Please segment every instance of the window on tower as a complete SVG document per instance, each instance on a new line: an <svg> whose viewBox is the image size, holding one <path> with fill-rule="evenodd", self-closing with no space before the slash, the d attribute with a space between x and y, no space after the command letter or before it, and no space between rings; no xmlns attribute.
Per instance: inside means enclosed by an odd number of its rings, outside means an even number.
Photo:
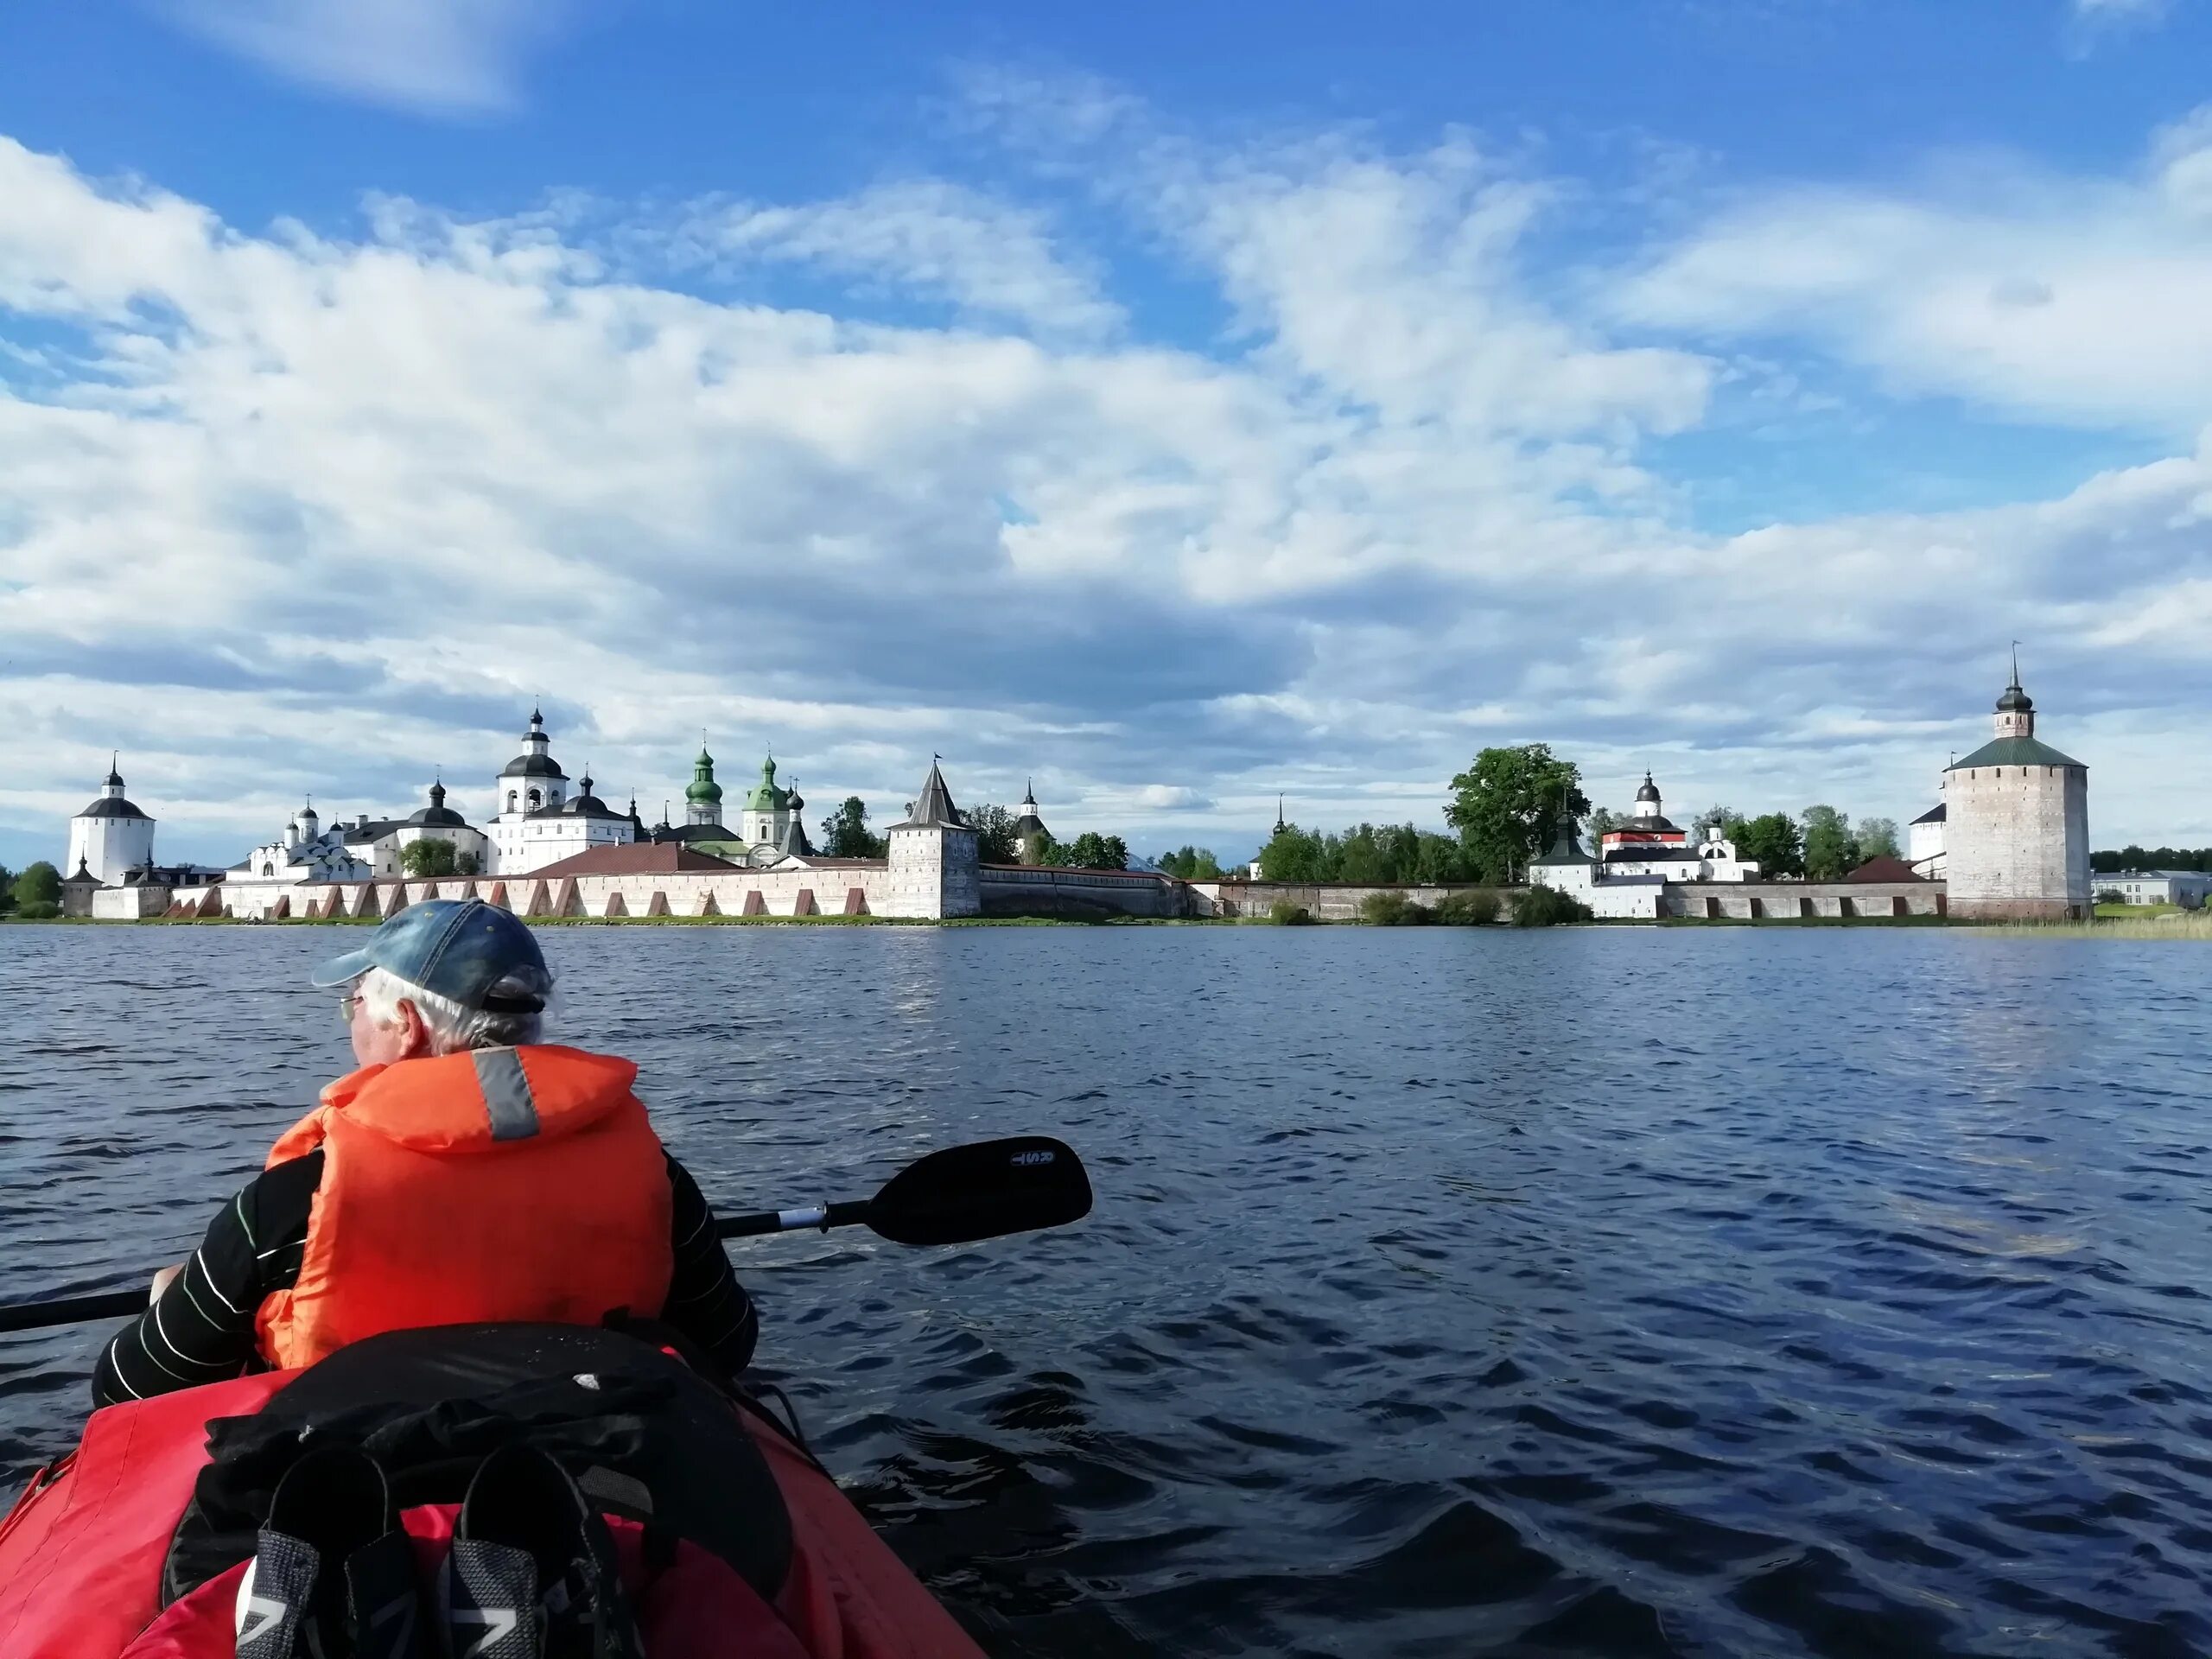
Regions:
<svg viewBox="0 0 2212 1659"><path fill-rule="evenodd" d="M530 806L534 810L539 807L542 804L542 798L541 791L534 788L529 791L528 798Z"/></svg>

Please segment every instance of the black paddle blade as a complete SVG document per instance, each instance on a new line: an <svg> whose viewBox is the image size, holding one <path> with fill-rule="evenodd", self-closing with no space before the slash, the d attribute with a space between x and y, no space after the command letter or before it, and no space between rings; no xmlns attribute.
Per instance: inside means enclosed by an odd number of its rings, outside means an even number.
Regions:
<svg viewBox="0 0 2212 1659"><path fill-rule="evenodd" d="M1049 1136L1020 1136L948 1148L925 1156L893 1177L868 1205L866 1222L880 1236L906 1245L931 1245L963 1243L1064 1224L1081 1218L1091 1209L1092 1190L1080 1159L1068 1145Z"/></svg>

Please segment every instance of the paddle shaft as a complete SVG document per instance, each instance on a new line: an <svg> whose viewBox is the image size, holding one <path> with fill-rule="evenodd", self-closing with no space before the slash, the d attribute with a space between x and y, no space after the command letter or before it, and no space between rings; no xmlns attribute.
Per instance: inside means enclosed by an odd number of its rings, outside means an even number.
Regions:
<svg viewBox="0 0 2212 1659"><path fill-rule="evenodd" d="M1079 1158L1062 1142L1043 1136L1023 1136L946 1148L925 1155L895 1175L873 1198L831 1203L721 1218L715 1228L721 1240L863 1224L894 1243L914 1244L957 1243L1064 1224L1089 1212L1092 1194ZM0 1307L0 1334L89 1320L129 1318L148 1306L146 1292L130 1289Z"/></svg>
<svg viewBox="0 0 2212 1659"><path fill-rule="evenodd" d="M144 1311L150 1300L145 1289L127 1289L16 1306L0 1306L0 1333L81 1322L128 1318ZM717 1224L717 1235L723 1239L767 1235L785 1231L855 1224L865 1222L871 1201L862 1200L721 1218Z"/></svg>

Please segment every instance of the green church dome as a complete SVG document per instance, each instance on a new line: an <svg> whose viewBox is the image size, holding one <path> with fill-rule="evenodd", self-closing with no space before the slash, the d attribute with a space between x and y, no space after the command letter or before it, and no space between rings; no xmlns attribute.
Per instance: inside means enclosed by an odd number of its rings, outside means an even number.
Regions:
<svg viewBox="0 0 2212 1659"><path fill-rule="evenodd" d="M714 761L703 746L695 763L694 779L685 791L687 801L696 804L716 804L721 801L723 791L714 778Z"/></svg>
<svg viewBox="0 0 2212 1659"><path fill-rule="evenodd" d="M775 785L776 765L771 755L762 764L760 784L747 795L745 810L760 812L772 812L784 810L787 803L787 793Z"/></svg>

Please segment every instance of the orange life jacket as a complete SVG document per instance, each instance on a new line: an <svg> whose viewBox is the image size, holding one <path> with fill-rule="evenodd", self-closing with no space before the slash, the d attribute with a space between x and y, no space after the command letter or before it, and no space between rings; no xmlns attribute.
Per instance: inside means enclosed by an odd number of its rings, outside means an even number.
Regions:
<svg viewBox="0 0 2212 1659"><path fill-rule="evenodd" d="M296 1285L264 1299L257 1323L263 1355L282 1368L306 1367L346 1344L393 1329L493 1320L541 1320L595 1325L617 1308L649 1318L660 1313L672 1274L671 1197L664 1152L632 1091L634 1064L556 1045L477 1050L362 1068L324 1089L321 1105L277 1140L270 1165L322 1148L326 1163L310 1210L303 1259Z"/></svg>

